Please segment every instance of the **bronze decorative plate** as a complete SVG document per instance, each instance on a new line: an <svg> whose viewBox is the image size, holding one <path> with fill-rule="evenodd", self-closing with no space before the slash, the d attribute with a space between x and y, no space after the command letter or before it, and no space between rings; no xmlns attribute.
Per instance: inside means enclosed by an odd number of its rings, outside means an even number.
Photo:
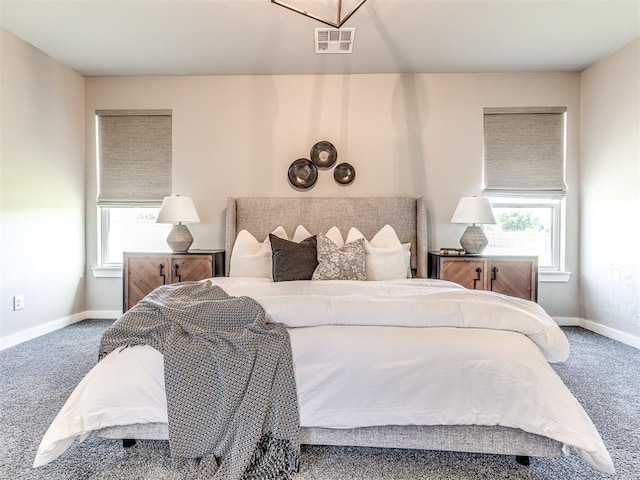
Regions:
<svg viewBox="0 0 640 480"><path fill-rule="evenodd" d="M354 181L356 173L354 168L351 164L347 163L341 163L335 167L334 172L334 178L337 183L344 185L350 184Z"/></svg>
<svg viewBox="0 0 640 480"><path fill-rule="evenodd" d="M317 180L318 172L316 165L308 159L301 158L293 161L288 170L288 179L292 186L301 189L306 189L312 187Z"/></svg>
<svg viewBox="0 0 640 480"><path fill-rule="evenodd" d="M320 141L313 146L310 152L311 161L320 169L327 169L334 165L337 159L337 151L333 144L327 141Z"/></svg>

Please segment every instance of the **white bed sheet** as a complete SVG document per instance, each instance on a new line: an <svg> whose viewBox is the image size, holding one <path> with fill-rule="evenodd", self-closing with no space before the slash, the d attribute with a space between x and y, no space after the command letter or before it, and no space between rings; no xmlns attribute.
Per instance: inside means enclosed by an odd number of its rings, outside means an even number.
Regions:
<svg viewBox="0 0 640 480"><path fill-rule="evenodd" d="M452 295L458 300L445 299L451 314L450 301L457 305L471 301L463 290L453 284L423 280L383 282L286 282L275 284L267 280L214 278L230 295L251 295L263 304L272 319L289 325L302 427L349 428L378 425L499 425L517 428L558 440L567 448L575 447L584 460L598 470L610 473L614 471L611 459L596 429L584 410L547 363L548 357L560 358L568 352L568 345L562 332L540 307L530 302L505 300L516 305L515 311L529 336L504 328L507 314L494 304L505 303L494 295L480 295L488 299L496 327L478 328L476 314L460 306L453 318L455 326L441 326L439 320L428 328L412 325L426 308L416 296ZM167 422L162 355L149 346L117 349L95 366L74 391L44 436L33 466L46 464L59 456L77 439L82 440L93 431L106 427L138 423ZM356 316L358 325L345 325L344 314L348 304L358 305L357 296L370 297L376 307ZM390 319L374 314L385 307L384 298L390 299L395 315ZM361 325L368 313L374 316L371 327ZM297 308L292 310L282 296L287 293ZM314 326L291 326L290 322L309 323ZM440 313L444 303L434 310Z"/></svg>

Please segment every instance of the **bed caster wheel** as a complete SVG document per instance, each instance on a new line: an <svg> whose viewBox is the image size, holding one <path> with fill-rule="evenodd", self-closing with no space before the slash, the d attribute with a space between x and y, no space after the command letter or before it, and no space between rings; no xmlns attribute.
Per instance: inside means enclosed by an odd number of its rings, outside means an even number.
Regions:
<svg viewBox="0 0 640 480"><path fill-rule="evenodd" d="M516 456L516 462L521 465L525 466L529 466L530 464L530 457L528 456Z"/></svg>
<svg viewBox="0 0 640 480"><path fill-rule="evenodd" d="M132 447L136 444L136 440L134 439L124 439L122 440L123 448L128 448Z"/></svg>

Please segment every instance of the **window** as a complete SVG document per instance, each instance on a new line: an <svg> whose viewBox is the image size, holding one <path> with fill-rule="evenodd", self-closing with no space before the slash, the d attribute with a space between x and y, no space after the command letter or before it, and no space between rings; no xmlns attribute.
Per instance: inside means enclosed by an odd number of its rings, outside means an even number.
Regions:
<svg viewBox="0 0 640 480"><path fill-rule="evenodd" d="M147 251L162 250L166 248L165 241L170 225L155 224L155 220L164 197L171 194L172 145L171 110L96 110L96 127L99 194L97 201L100 218L100 266L114 266L122 264L122 251Z"/></svg>
<svg viewBox="0 0 640 480"><path fill-rule="evenodd" d="M563 261L564 241L564 199L566 192L564 173L565 169L565 107L534 107L530 108L484 108L484 195L490 198L498 224L485 226L485 232L489 240L488 253L538 255L540 271L560 271L564 269Z"/></svg>
<svg viewBox="0 0 640 480"><path fill-rule="evenodd" d="M518 255L537 255L539 267L543 269L560 270L561 261L560 254L561 237L560 233L562 200L552 199L498 198L492 198L492 205L497 225L484 225L484 230L489 240L489 247L486 253Z"/></svg>
<svg viewBox="0 0 640 480"><path fill-rule="evenodd" d="M172 225L155 223L160 207L100 207L101 223L101 257L103 266L117 266L122 264L123 252L128 251L132 252L141 251L164 251L167 247L166 240Z"/></svg>

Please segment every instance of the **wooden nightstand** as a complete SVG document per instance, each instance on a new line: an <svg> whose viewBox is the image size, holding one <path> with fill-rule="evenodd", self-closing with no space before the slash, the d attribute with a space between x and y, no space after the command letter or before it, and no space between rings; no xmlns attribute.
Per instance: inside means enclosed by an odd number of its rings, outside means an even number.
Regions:
<svg viewBox="0 0 640 480"><path fill-rule="evenodd" d="M428 252L428 277L451 281L470 289L488 290L537 302L538 266L538 256L469 255L445 255L438 252Z"/></svg>
<svg viewBox="0 0 640 480"><path fill-rule="evenodd" d="M127 310L158 286L185 281L196 281L217 276L224 276L224 270L225 254L224 250L193 250L186 253L159 253L125 252L123 256L123 311Z"/></svg>

